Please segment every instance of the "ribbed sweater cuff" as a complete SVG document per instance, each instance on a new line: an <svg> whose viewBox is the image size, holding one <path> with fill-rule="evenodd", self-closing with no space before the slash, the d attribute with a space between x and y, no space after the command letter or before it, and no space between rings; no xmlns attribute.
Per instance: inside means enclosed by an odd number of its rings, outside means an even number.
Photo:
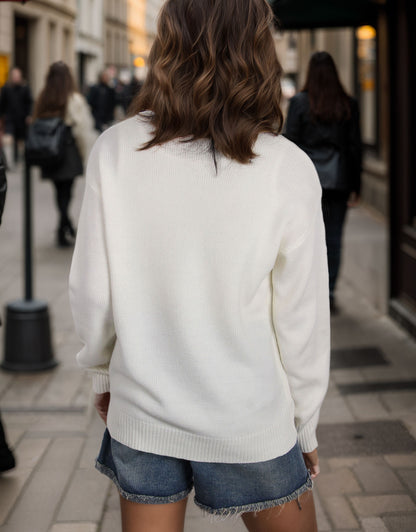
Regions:
<svg viewBox="0 0 416 532"><path fill-rule="evenodd" d="M93 391L98 394L102 394L105 393L110 392L110 381L109 376L108 374L98 373L94 373L96 372L92 373L92 383Z"/></svg>
<svg viewBox="0 0 416 532"><path fill-rule="evenodd" d="M316 430L319 417L319 411L309 422L302 426L298 428L298 442L302 452L311 452L318 447L318 443L316 435Z"/></svg>

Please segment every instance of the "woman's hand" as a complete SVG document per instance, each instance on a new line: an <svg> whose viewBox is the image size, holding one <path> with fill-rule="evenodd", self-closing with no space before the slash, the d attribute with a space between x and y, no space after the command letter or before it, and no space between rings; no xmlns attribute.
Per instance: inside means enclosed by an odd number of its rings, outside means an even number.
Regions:
<svg viewBox="0 0 416 532"><path fill-rule="evenodd" d="M316 478L319 475L320 471L318 454L318 450L316 448L313 452L303 453L303 457L307 468L310 471L312 480Z"/></svg>
<svg viewBox="0 0 416 532"><path fill-rule="evenodd" d="M99 394L95 394L95 396L94 405L99 415L103 420L106 424L107 422L107 416L110 400L110 394L108 391L107 393Z"/></svg>

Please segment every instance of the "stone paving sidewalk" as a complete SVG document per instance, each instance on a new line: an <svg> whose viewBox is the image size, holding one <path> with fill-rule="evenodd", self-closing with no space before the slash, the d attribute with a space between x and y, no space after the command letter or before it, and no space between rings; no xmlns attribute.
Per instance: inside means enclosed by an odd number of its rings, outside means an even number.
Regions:
<svg viewBox="0 0 416 532"><path fill-rule="evenodd" d="M333 319L333 366L329 391L322 410L320 432L322 472L316 484L315 494L320 531L387 531L414 532L416 528L416 344L388 318L379 314L341 278L339 300L342 313ZM0 371L0 403L7 432L18 461L16 469L0 476L0 532L121 532L117 493L109 481L93 469L103 427L92 407L89 380L77 369L74 356L80 346L73 332L67 293L67 281L71 251L54 248L56 217L50 184L42 182L34 175L36 266L36 295L49 302L52 318L55 355L60 365L51 372L19 376ZM10 189L3 225L0 230L0 300L2 305L20 297L22 292L21 241L21 178L17 172L9 174ZM188 507L186 532L241 531L245 529L239 520L211 522L191 502ZM78 181L73 208L74 219L78 215L84 183ZM366 212L351 213L351 220L365 222ZM356 223L347 226L347 233Z"/></svg>

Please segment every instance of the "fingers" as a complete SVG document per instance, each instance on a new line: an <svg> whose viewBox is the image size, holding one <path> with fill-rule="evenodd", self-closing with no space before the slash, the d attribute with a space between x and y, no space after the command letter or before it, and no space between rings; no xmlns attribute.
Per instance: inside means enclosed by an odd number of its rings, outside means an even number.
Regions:
<svg viewBox="0 0 416 532"><path fill-rule="evenodd" d="M310 472L310 473L312 480L316 478L319 475L320 471L318 452L316 448L315 450L311 452L303 453L304 460L306 466Z"/></svg>
<svg viewBox="0 0 416 532"><path fill-rule="evenodd" d="M100 406L96 404L95 403L95 407L100 417L104 422L105 424L107 421L107 412Z"/></svg>
<svg viewBox="0 0 416 532"><path fill-rule="evenodd" d="M95 396L94 405L99 415L106 425L107 421L107 416L110 400L110 393L105 393L103 394L96 394Z"/></svg>
<svg viewBox="0 0 416 532"><path fill-rule="evenodd" d="M97 408L97 411L100 417L104 422L106 425L107 423L107 415L106 411L99 408Z"/></svg>
<svg viewBox="0 0 416 532"><path fill-rule="evenodd" d="M315 465L311 467L310 470L311 479L314 480L320 473L320 469L319 465Z"/></svg>

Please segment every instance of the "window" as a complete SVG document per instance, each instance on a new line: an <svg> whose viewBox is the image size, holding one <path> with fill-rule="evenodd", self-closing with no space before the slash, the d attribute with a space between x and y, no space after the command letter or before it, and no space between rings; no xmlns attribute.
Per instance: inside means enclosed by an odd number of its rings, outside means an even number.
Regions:
<svg viewBox="0 0 416 532"><path fill-rule="evenodd" d="M73 61L72 60L72 37L71 32L68 28L64 28L64 48L63 50L64 60L67 64L71 65Z"/></svg>
<svg viewBox="0 0 416 532"><path fill-rule="evenodd" d="M50 21L52 22L49 22L49 54L48 63L50 64L56 60L57 55L57 28L55 22Z"/></svg>

